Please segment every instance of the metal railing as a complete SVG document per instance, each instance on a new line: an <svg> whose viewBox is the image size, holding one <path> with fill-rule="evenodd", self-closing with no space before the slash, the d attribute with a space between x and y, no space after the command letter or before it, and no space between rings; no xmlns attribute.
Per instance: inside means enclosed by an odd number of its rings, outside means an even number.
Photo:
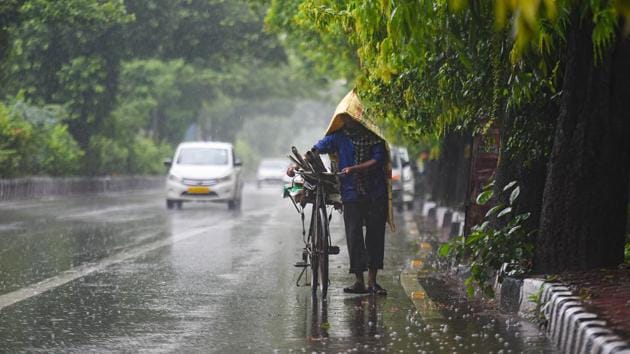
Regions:
<svg viewBox="0 0 630 354"><path fill-rule="evenodd" d="M114 177L30 177L11 179L0 179L0 201L20 199L26 199L50 196L69 195L93 193L113 192L140 189L158 188L164 184L164 177L160 176L119 176Z"/></svg>

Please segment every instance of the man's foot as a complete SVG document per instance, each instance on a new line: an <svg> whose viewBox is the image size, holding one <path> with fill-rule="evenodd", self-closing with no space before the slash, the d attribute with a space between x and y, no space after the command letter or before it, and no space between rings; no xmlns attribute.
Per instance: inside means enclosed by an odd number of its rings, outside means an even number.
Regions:
<svg viewBox="0 0 630 354"><path fill-rule="evenodd" d="M367 289L369 293L377 295L383 295L383 296L387 295L387 291L383 288L377 283L374 283L374 285L369 287L368 289Z"/></svg>
<svg viewBox="0 0 630 354"><path fill-rule="evenodd" d="M344 293L359 294L364 294L368 292L368 290L366 289L364 284L359 282L355 282L352 286L348 287L347 287L343 289Z"/></svg>

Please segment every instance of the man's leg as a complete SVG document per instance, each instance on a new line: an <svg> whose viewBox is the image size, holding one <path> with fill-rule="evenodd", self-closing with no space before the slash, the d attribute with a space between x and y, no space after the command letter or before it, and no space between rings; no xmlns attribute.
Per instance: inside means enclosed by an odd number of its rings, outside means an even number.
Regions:
<svg viewBox="0 0 630 354"><path fill-rule="evenodd" d="M344 220L350 265L350 273L355 274L356 280L354 285L343 290L346 292L351 292L362 293L366 292L364 282L363 273L366 269L366 261L365 246L363 236L363 220L361 211L362 207L359 203L344 203Z"/></svg>
<svg viewBox="0 0 630 354"><path fill-rule="evenodd" d="M378 270L383 268L384 251L385 227L387 219L387 201L383 198L371 202L367 211L366 220L367 220L365 241L367 254L368 274L368 288L377 293L386 295L386 291L376 282L376 277Z"/></svg>

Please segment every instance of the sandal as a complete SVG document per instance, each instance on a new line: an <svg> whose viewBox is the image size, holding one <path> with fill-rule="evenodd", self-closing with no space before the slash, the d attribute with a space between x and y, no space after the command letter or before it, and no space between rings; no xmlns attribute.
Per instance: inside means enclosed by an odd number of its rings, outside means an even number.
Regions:
<svg viewBox="0 0 630 354"><path fill-rule="evenodd" d="M343 288L344 293L359 294L363 294L368 293L368 291L363 284L359 283L356 283L352 285L353 286Z"/></svg>
<svg viewBox="0 0 630 354"><path fill-rule="evenodd" d="M374 284L374 285L368 288L368 292L372 294L379 295L383 295L383 296L387 295L387 291L383 288L377 283Z"/></svg>

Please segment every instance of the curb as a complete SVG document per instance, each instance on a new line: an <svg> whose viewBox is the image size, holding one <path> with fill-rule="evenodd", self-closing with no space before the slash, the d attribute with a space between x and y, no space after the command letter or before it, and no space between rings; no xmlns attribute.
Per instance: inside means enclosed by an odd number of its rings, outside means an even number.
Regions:
<svg viewBox="0 0 630 354"><path fill-rule="evenodd" d="M529 318L537 311L541 311L546 323L546 335L557 348L566 353L617 354L630 354L630 343L622 338L607 327L607 323L595 314L588 311L580 299L566 285L559 283L547 283L543 279L533 278L527 278L522 280L506 278L502 285L497 286L497 293L500 294L499 305L502 310L508 312L516 312L520 317ZM538 297L538 301L529 300Z"/></svg>
<svg viewBox="0 0 630 354"><path fill-rule="evenodd" d="M416 222L411 214L405 213L403 216L404 224L408 231L408 238L418 241L418 250L407 263L400 273L399 278L400 283L404 291L417 310L422 310L422 318L427 319L442 319L443 317L435 304L430 298L418 280L418 276L423 273L423 266L432 252L432 247L429 243L424 242L420 234L420 229Z"/></svg>
<svg viewBox="0 0 630 354"><path fill-rule="evenodd" d="M597 315L588 311L581 300L566 285L558 283L548 283L539 278L530 278L520 279L506 278L503 283L496 286L496 293L500 294L499 306L502 311L514 313L523 318L530 319L537 310L542 312L546 323L546 335L559 350L566 353L595 354L630 354L630 342L621 337L608 328L606 322ZM456 211L444 208L439 208L435 202L425 202L420 214L424 218L434 221L439 228L446 226L450 220L445 219L454 215L452 223L460 222L460 217ZM452 228L450 236L456 231L463 231L463 216L461 223ZM536 298L540 299L538 303L529 299Z"/></svg>

